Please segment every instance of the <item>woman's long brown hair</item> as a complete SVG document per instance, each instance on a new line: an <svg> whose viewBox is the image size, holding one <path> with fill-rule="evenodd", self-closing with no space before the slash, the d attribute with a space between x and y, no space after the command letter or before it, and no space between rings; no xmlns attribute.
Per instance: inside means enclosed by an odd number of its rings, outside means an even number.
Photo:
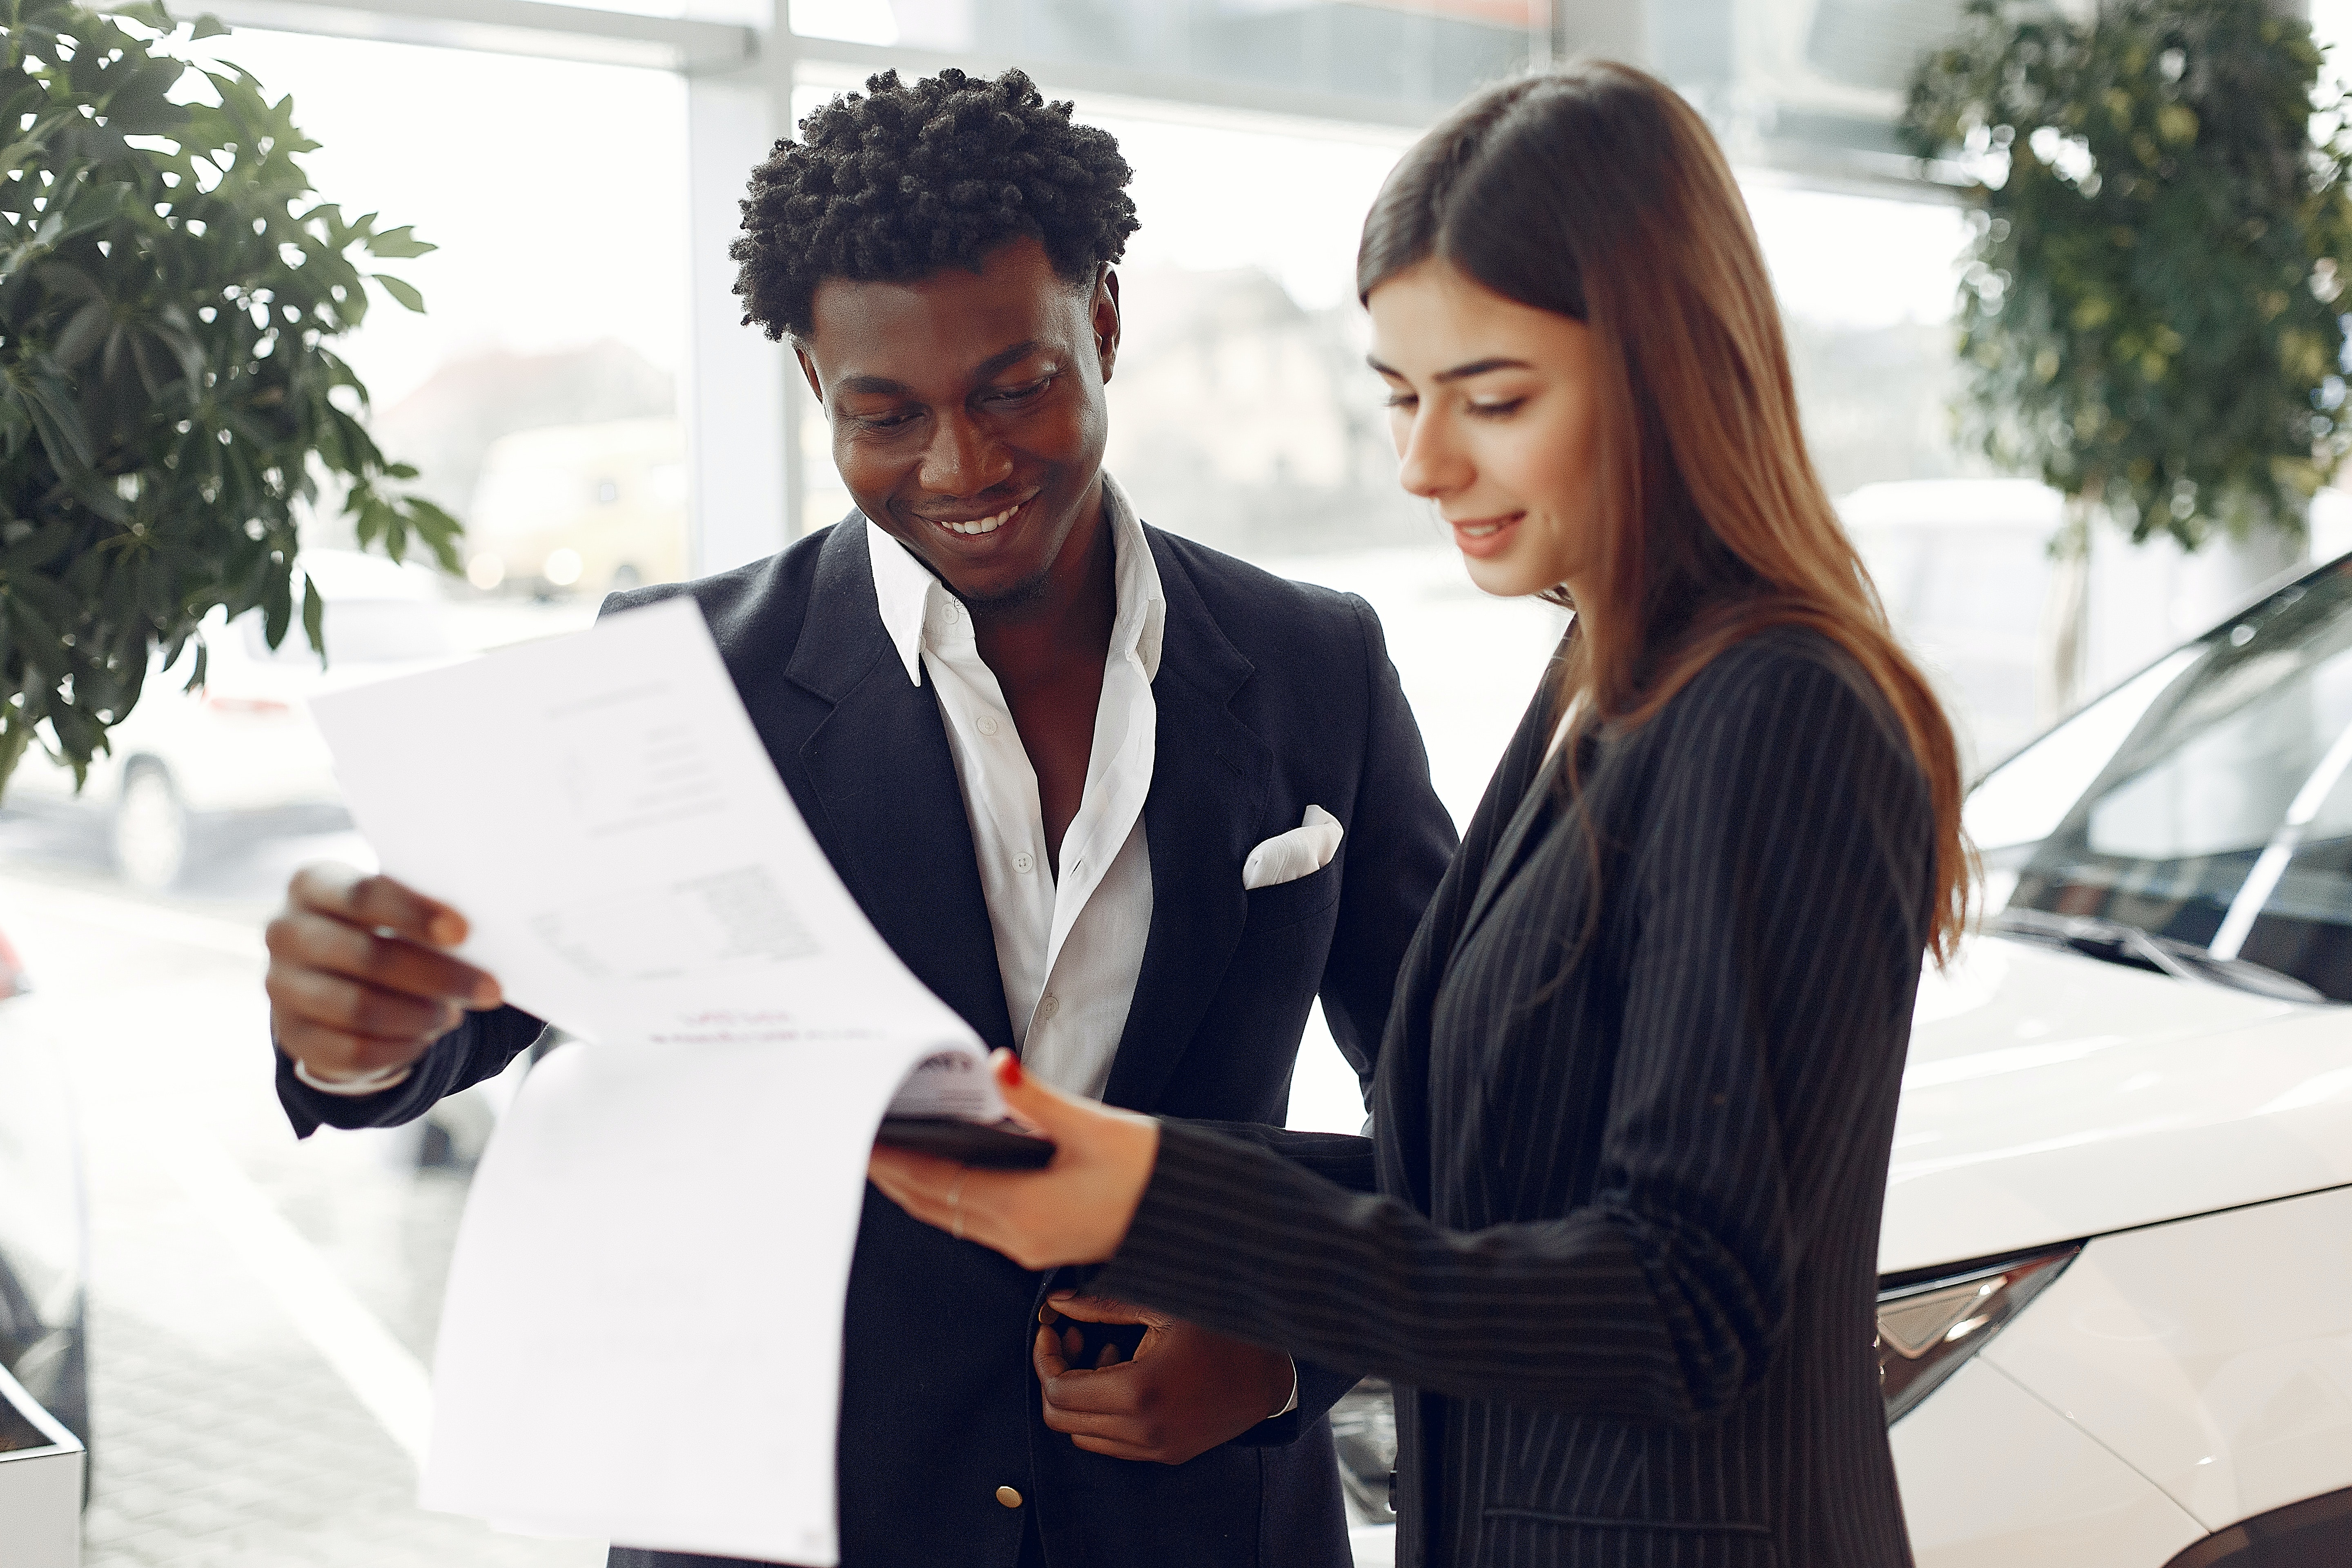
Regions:
<svg viewBox="0 0 2352 1568"><path fill-rule="evenodd" d="M1407 268L1435 257L1502 296L1583 321L1592 329L1600 378L1603 508L1564 679L1585 721L1628 727L1644 722L1721 651L1771 626L1806 626L1842 647L1884 695L1925 775L1935 821L1936 862L1928 952L1948 962L1967 917L1974 858L1960 829L1961 787L1954 733L1928 683L1896 642L1867 572L1840 523L1805 449L1780 316L1743 200L1717 143L1698 115L1662 81L1622 64L1591 62L1512 79L1477 92L1418 142L1391 176L1368 217L1357 268L1360 296Z"/></svg>

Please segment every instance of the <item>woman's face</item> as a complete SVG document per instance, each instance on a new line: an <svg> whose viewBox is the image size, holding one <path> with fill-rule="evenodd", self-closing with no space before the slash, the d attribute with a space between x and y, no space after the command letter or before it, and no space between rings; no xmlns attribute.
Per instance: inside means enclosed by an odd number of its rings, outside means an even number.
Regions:
<svg viewBox="0 0 2352 1568"><path fill-rule="evenodd" d="M1564 584L1571 590L1591 563L1593 533L1598 525L1597 426L1592 332L1580 321L1507 299L1475 281L1448 263L1433 258L1396 274L1371 290L1368 302L1373 331L1372 366L1389 384L1391 426L1401 458L1400 481L1409 492L1430 500L1448 524L1475 584L1496 596L1528 595Z"/></svg>

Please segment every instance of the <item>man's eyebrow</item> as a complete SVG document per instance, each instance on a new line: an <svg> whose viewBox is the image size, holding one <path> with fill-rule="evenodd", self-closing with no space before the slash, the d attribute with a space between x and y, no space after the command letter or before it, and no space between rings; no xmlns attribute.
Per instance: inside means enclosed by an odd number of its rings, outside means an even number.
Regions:
<svg viewBox="0 0 2352 1568"><path fill-rule="evenodd" d="M853 374L843 377L835 385L841 394L879 396L898 396L909 395L913 390L903 383L886 377L869 374ZM1001 351L980 363L971 374L975 380L985 380L1045 345L1040 340L1026 340Z"/></svg>
<svg viewBox="0 0 2352 1568"><path fill-rule="evenodd" d="M996 374L1042 348L1049 346L1038 340L1032 339L1012 345L980 363L972 373L975 379L984 379Z"/></svg>

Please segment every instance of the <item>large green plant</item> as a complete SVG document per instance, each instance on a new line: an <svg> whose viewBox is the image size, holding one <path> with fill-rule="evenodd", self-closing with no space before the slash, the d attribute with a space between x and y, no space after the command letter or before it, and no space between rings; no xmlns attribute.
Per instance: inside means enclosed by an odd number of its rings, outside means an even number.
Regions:
<svg viewBox="0 0 2352 1568"><path fill-rule="evenodd" d="M1971 0L1960 35L1921 64L1911 83L1904 134L1918 155L1953 158L1974 174L1971 253L1960 295L1964 434L2006 468L2031 473L2146 540L2160 529L2193 550L2216 534L2303 529L2308 498L2334 471L2348 446L2340 290L2352 278L2352 144L2345 97L2321 81L2322 55L2307 26L2255 0L2107 0L2079 22L2031 0Z"/></svg>
<svg viewBox="0 0 2352 1568"><path fill-rule="evenodd" d="M340 501L362 541L398 558L417 540L454 571L458 522L434 504L397 489L415 470L387 461L363 428L366 389L330 345L364 319L371 281L411 310L424 306L410 285L368 269L373 259L425 255L432 246L316 200L297 159L316 147L294 126L290 99L269 102L252 76L233 66L200 69L159 48L180 26L154 2L104 15L62 0L0 0L0 786L36 739L79 772L138 699L153 655L175 659L215 606L233 616L258 607L274 647L297 616L297 519L306 504ZM312 646L323 649L321 599L304 576L299 611ZM208 18L194 25L194 38L224 31Z"/></svg>

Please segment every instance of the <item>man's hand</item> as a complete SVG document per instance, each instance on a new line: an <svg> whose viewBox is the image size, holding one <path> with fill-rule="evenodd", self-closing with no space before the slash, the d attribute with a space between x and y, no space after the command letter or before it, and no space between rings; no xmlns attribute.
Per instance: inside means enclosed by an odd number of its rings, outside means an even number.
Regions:
<svg viewBox="0 0 2352 1568"><path fill-rule="evenodd" d="M440 951L463 942L467 927L459 913L385 877L365 875L348 866L322 863L302 868L290 880L286 905L265 930L270 958L266 982L278 1045L314 1079L330 1082L364 1079L400 1071L461 1020L465 1011L499 1005L500 993L492 976Z"/></svg>
<svg viewBox="0 0 2352 1568"><path fill-rule="evenodd" d="M1070 1435L1079 1448L1125 1459L1179 1465L1234 1437L1282 1410L1294 1391L1295 1371L1287 1355L1106 1297L1056 1297L1045 1310L1032 1357L1043 1387L1044 1417L1049 1428ZM1094 1369L1071 1365L1083 1348L1081 1334L1064 1321L1147 1325L1132 1360L1120 1361L1117 1345L1105 1345Z"/></svg>

